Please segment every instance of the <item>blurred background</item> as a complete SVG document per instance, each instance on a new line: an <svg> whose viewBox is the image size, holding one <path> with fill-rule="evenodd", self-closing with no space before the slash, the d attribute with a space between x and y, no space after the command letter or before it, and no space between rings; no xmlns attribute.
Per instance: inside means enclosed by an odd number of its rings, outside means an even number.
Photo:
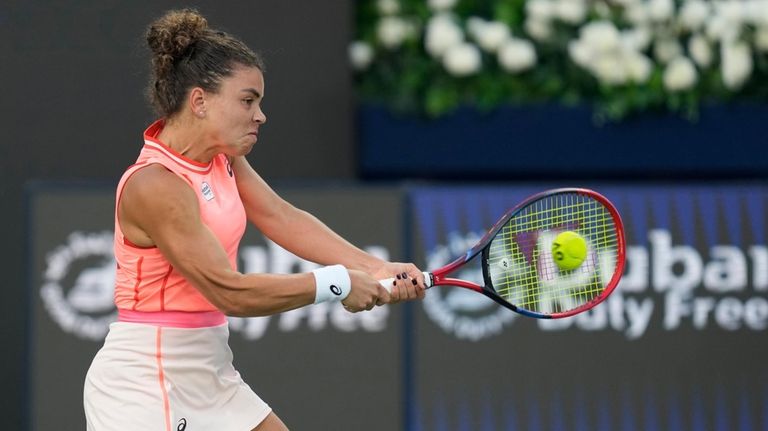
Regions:
<svg viewBox="0 0 768 431"><path fill-rule="evenodd" d="M442 0L155 2L10 1L0 3L0 75L6 83L0 106L4 139L0 145L1 257L6 296L1 306L3 342L0 426L8 430L84 429L81 382L115 312L111 302L114 188L123 170L137 158L143 129L155 119L143 96L149 61L142 36L148 23L168 8L197 7L214 27L233 33L263 55L266 62L266 123L248 160L286 199L313 213L351 241L384 258L436 268L463 253L496 218L528 195L551 187L593 187L615 202L627 227L627 268L621 285L608 301L584 315L548 323L522 318L483 299L448 288L431 290L425 300L352 315L333 305L317 305L278 316L230 320L235 364L248 382L293 429L396 430L768 430L768 350L763 346L768 317L767 177L763 124L767 109L768 2L761 0ZM294 272L314 268L250 229L243 240L239 262L243 271Z"/></svg>

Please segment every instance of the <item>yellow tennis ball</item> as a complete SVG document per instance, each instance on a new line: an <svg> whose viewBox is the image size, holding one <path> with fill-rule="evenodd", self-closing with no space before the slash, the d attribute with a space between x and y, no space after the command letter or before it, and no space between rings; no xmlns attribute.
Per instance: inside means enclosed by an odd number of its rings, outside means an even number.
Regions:
<svg viewBox="0 0 768 431"><path fill-rule="evenodd" d="M576 232L570 231L564 231L557 235L552 245L552 257L560 269L565 270L572 270L580 266L586 258L587 252L586 240Z"/></svg>

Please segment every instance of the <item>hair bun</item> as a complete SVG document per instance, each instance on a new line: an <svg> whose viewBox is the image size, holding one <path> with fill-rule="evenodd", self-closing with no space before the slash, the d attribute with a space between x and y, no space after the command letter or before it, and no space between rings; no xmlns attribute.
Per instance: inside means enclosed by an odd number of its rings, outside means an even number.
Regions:
<svg viewBox="0 0 768 431"><path fill-rule="evenodd" d="M156 58L168 58L174 60L182 56L192 44L196 42L208 28L207 20L198 12L192 9L170 11L152 23L149 27L146 35L146 39L149 46Z"/></svg>
<svg viewBox="0 0 768 431"><path fill-rule="evenodd" d="M240 40L226 33L210 28L206 19L195 9L181 9L168 11L149 25L145 34L148 46L151 50L151 64L147 96L159 115L167 119L181 111L188 90L194 87L199 87L211 93L217 93L223 79L232 75L236 66L254 67L263 71L263 64L259 56L252 51Z"/></svg>

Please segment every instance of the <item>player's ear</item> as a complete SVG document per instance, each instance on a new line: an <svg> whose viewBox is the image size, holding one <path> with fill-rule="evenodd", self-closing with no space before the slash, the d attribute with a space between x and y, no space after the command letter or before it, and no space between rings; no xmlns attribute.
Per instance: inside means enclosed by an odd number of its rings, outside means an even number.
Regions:
<svg viewBox="0 0 768 431"><path fill-rule="evenodd" d="M206 113L205 98L205 91L199 87L195 87L190 90L188 100L188 105L191 111L194 116L200 118L204 118Z"/></svg>

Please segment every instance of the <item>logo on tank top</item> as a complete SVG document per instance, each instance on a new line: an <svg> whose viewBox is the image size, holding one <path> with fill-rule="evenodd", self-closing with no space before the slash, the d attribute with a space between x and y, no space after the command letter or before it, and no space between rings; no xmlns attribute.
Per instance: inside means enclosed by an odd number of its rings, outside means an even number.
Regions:
<svg viewBox="0 0 768 431"><path fill-rule="evenodd" d="M115 266L113 251L114 234L110 232L89 232L75 231L70 234L66 243L57 247L46 255L46 267L42 275L42 285L40 289L40 296L44 307L55 322L65 331L89 340L102 340L106 334L110 324L116 320L116 312L114 304Z"/></svg>
<svg viewBox="0 0 768 431"><path fill-rule="evenodd" d="M215 197L212 189L208 183L206 182L202 182L201 186L201 190L202 194L206 201L211 201Z"/></svg>

